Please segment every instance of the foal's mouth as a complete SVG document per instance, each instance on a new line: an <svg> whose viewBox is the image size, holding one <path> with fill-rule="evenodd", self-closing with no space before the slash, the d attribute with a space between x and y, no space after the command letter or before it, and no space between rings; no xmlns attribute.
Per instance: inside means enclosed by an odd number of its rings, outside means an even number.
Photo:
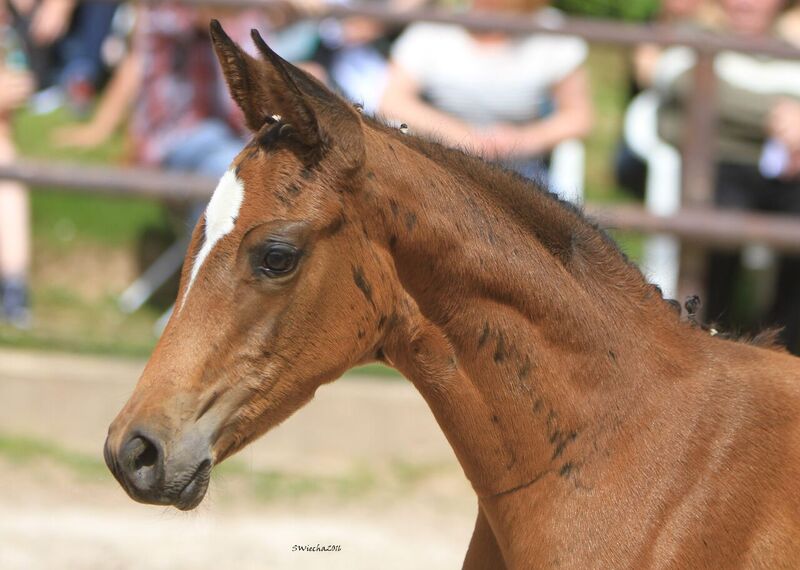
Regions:
<svg viewBox="0 0 800 570"><path fill-rule="evenodd" d="M205 459L196 468L191 476L178 493L173 505L180 510L185 511L191 510L197 507L202 501L207 491L210 479L212 465L210 459Z"/></svg>

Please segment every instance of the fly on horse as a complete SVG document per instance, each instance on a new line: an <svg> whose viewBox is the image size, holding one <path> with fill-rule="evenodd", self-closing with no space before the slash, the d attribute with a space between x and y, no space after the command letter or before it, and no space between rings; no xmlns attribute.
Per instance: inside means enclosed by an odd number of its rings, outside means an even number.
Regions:
<svg viewBox="0 0 800 570"><path fill-rule="evenodd" d="M800 568L800 360L777 349L717 338L685 322L600 230L548 192L477 158L414 137L365 116L314 79L279 58L254 31L261 59L247 55L212 21L211 36L231 92L254 136L224 175L192 237L175 311L130 400L110 427L104 454L108 465L132 499L190 510L202 502L212 468L279 423L311 399L318 388L356 365L378 360L398 369L423 394L477 494L478 516L464 568Z"/></svg>

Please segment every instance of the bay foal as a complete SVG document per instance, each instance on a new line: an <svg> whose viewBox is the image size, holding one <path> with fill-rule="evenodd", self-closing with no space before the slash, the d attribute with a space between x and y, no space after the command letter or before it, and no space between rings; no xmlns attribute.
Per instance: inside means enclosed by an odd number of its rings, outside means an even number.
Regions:
<svg viewBox="0 0 800 570"><path fill-rule="evenodd" d="M112 471L134 500L191 509L203 499L211 468L295 412L323 385L357 364L380 360L398 369L419 389L448 438L478 497L478 517L464 568L799 568L800 558L800 361L782 352L715 338L686 324L600 231L545 191L480 160L404 134L365 117L314 80L276 56L254 32L262 60L248 56L213 22L210 31L232 94L255 134L219 185L194 234L175 311L132 396L110 428L104 453Z"/></svg>

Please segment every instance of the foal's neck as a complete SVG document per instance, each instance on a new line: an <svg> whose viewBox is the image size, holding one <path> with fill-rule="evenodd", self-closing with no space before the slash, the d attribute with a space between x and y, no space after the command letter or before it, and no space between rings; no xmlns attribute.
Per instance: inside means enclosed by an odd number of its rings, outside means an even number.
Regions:
<svg viewBox="0 0 800 570"><path fill-rule="evenodd" d="M508 494L550 475L565 478L573 477L582 459L573 451L593 439L607 436L609 427L633 411L643 394L654 387L641 380L674 373L676 359L659 355L679 352L681 337L676 317L667 307L659 294L606 238L577 213L527 182L475 159L420 141L383 136L374 141L379 152L369 158L365 204L375 225L371 230L386 239L405 297L383 350L387 360L414 382L431 407L479 496Z"/></svg>

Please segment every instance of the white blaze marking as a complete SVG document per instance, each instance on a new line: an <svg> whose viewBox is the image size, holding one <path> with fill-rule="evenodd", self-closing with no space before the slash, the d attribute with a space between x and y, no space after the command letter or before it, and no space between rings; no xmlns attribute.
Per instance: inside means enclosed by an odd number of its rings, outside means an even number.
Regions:
<svg viewBox="0 0 800 570"><path fill-rule="evenodd" d="M205 237L204 242L194 261L189 281L181 305L181 310L185 304L192 286L204 262L217 242L232 231L244 198L244 186L236 176L234 170L228 170L221 178L210 200L205 213Z"/></svg>

